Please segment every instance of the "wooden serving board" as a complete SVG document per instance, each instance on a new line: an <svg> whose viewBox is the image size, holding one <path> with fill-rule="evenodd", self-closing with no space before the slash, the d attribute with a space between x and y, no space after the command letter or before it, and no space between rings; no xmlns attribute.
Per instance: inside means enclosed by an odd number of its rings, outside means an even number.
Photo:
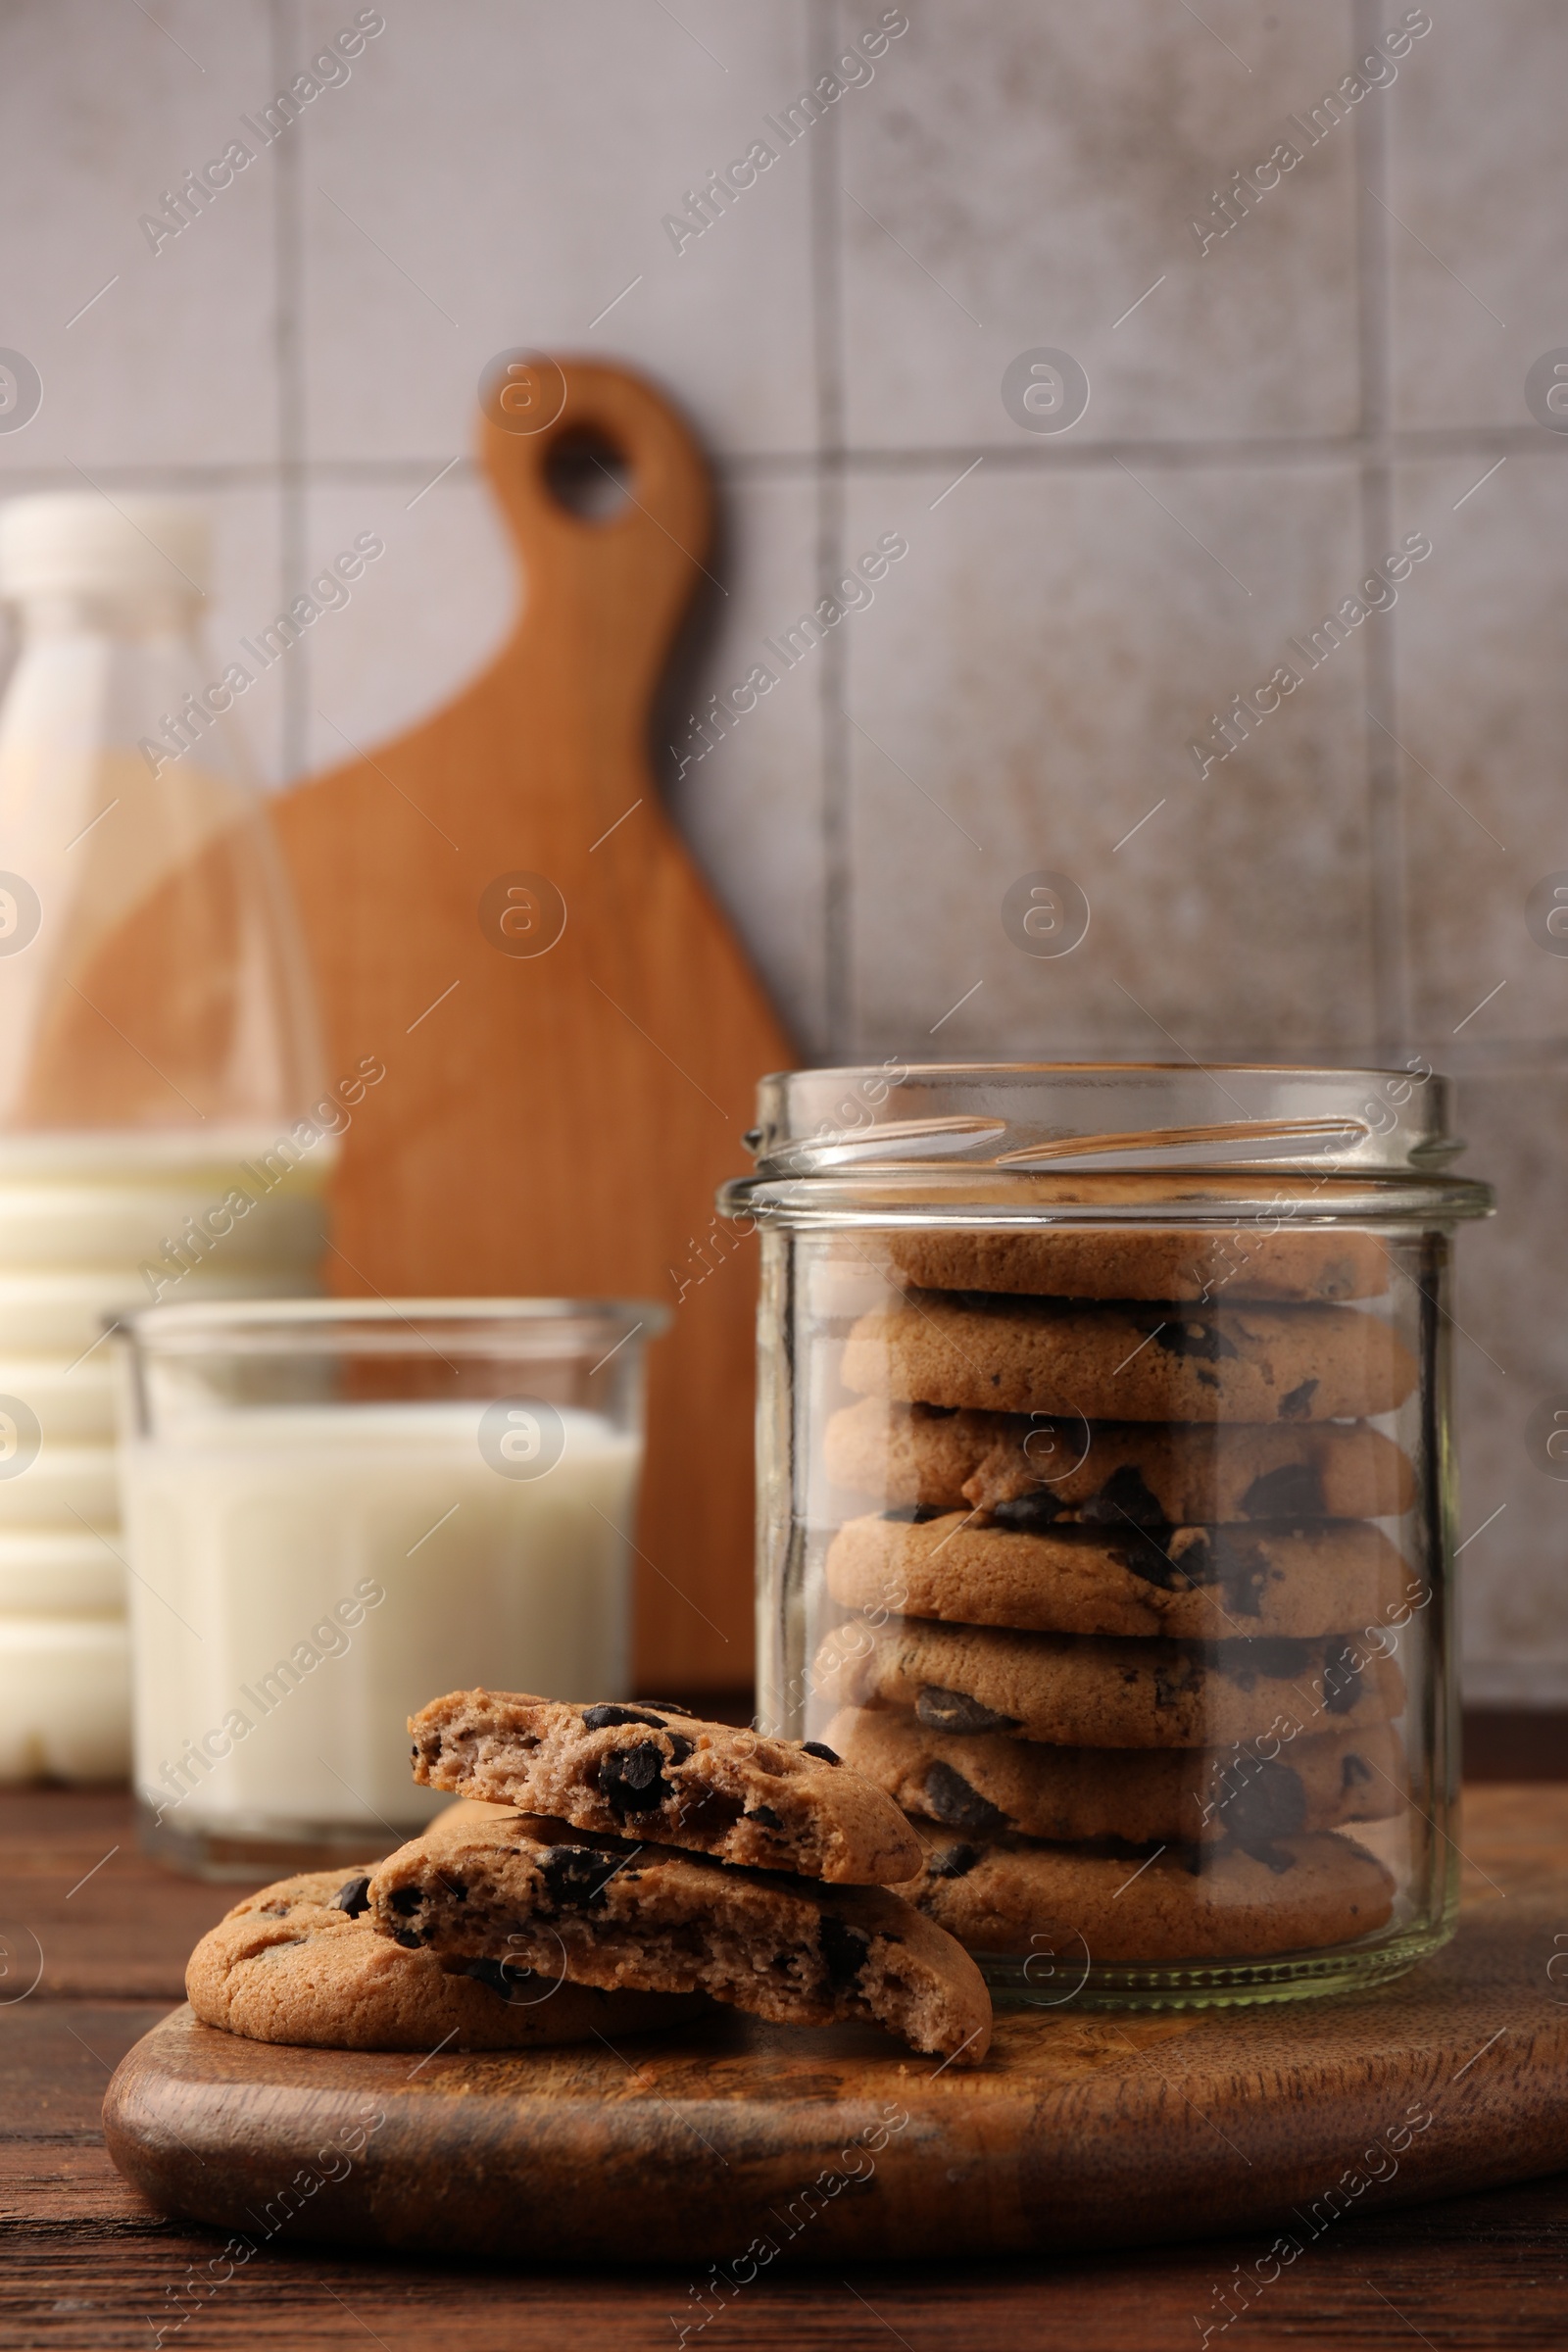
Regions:
<svg viewBox="0 0 1568 2352"><path fill-rule="evenodd" d="M1378 1992L1241 2011L1145 2017L1054 2010L1004 2014L988 2063L972 2074L907 2056L869 2029L787 2032L729 2016L668 2037L509 2056L372 2056L268 2047L207 2030L180 2008L133 2048L111 2081L103 2118L115 2164L158 2208L247 2236L549 2261L671 2262L745 2281L784 2253L811 2263L869 2257L946 2258L1191 2238L1267 2225L1305 2250L1347 2214L1517 2180L1568 2165L1568 1986L1547 1976L1568 1919L1560 1879L1477 1902L1448 1949Z"/></svg>
<svg viewBox="0 0 1568 2352"><path fill-rule="evenodd" d="M479 450L515 548L523 584L516 629L488 670L425 723L281 799L277 822L307 929L334 1078L373 1054L387 1067L348 1129L333 1194L331 1286L349 1294L625 1296L662 1300L676 1319L652 1350L636 1651L640 1687L737 1688L751 1678L754 1255L714 1224L713 1190L741 1167L758 1077L794 1059L751 964L659 801L647 751L652 701L710 550L711 501L707 467L689 431L655 389L624 370L567 357L533 371L543 429L518 433L481 416ZM551 467L591 433L629 468L629 498L608 520L585 519L553 492Z"/></svg>

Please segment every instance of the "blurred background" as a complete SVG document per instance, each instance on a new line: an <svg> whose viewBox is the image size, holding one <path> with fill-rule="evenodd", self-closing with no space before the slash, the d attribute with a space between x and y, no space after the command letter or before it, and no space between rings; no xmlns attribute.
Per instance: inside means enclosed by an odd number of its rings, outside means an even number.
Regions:
<svg viewBox="0 0 1568 2352"><path fill-rule="evenodd" d="M1467 1697L1480 1705L1568 1706L1567 1494L1526 1429L1568 1380L1560 1212L1568 963L1530 895L1567 865L1567 426L1549 398L1568 334L1559 257L1568 14L1543 0L1410 9L1361 0L927 0L885 11L875 0L391 0L374 9L257 0L10 0L0 16L8 277L0 341L37 368L42 406L0 439L0 488L191 490L215 508L219 582L206 628L221 663L364 532L386 550L247 695L243 718L259 768L280 787L425 715L480 667L508 633L518 583L472 454L476 383L496 354L526 345L630 361L692 418L716 466L723 515L710 582L656 732L663 789L807 1058L1214 1057L1430 1063L1457 1074L1467 1171L1496 1183L1499 1217L1460 1245ZM1001 918L1008 886L1040 868L1069 875L1090 904L1088 935L1063 958L1022 953ZM800 626L858 557L906 542L859 607ZM780 682L719 740L700 719L761 662ZM1428 543L1396 581L1371 566Z"/></svg>

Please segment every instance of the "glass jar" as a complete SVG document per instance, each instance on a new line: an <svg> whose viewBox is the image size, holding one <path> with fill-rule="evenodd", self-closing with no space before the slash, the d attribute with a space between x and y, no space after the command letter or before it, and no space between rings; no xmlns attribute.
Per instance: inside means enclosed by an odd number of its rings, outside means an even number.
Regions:
<svg viewBox="0 0 1568 2352"><path fill-rule="evenodd" d="M136 1786L143 1846L173 1866L211 1878L255 1877L276 1867L324 1867L416 1834L445 1800L411 1780L406 1719L442 1691L480 1683L566 1697L630 1695L630 1551L643 1449L645 1343L667 1326L667 1311L651 1303L526 1299L354 1299L159 1306L127 1318L120 1339L122 1476L129 1550Z"/></svg>
<svg viewBox="0 0 1568 2352"><path fill-rule="evenodd" d="M976 1952L995 1993L1040 2004L1197 2006L1361 1986L1396 1974L1452 1932L1456 1855L1447 1831L1456 1774L1452 1592L1455 1494L1448 1427L1450 1230L1492 1206L1486 1186L1451 1175L1446 1083L1421 1059L1398 1071L1094 1064L882 1067L775 1075L760 1086L756 1176L727 1187L721 1205L761 1228L759 1615L760 1725L824 1741L898 1796L922 1836L926 1858L904 1892Z"/></svg>

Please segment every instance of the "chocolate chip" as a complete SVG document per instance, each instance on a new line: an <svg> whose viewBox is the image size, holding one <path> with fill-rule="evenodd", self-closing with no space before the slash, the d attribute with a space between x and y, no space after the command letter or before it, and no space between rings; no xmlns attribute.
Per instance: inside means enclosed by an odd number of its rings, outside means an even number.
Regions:
<svg viewBox="0 0 1568 2352"><path fill-rule="evenodd" d="M368 1876L359 1876L349 1880L337 1890L328 1907L339 1909L351 1917L357 1917L368 1908Z"/></svg>
<svg viewBox="0 0 1568 2352"><path fill-rule="evenodd" d="M585 1728L592 1731L627 1725L637 1725L660 1730L665 1728L661 1717L646 1710L611 1704L598 1704L584 1710L582 1720Z"/></svg>
<svg viewBox="0 0 1568 2352"><path fill-rule="evenodd" d="M834 1765L839 1765L842 1761L839 1755L824 1742L808 1740L802 1743L804 1752Z"/></svg>
<svg viewBox="0 0 1568 2352"><path fill-rule="evenodd" d="M418 1931L411 1930L403 1930L395 1933L392 1940L406 1948L416 1949L421 1947L422 1938Z"/></svg>
<svg viewBox="0 0 1568 2352"><path fill-rule="evenodd" d="M928 1765L923 1784L924 1800L933 1817L948 1827L983 1834L995 1833L1009 1827L1007 1815L973 1788L954 1768L939 1760Z"/></svg>
<svg viewBox="0 0 1568 2352"><path fill-rule="evenodd" d="M982 1860L982 1849L963 1842L929 1855L926 1867L926 1876L937 1879L956 1879L966 1875Z"/></svg>
<svg viewBox="0 0 1568 2352"><path fill-rule="evenodd" d="M1308 1417L1311 1400L1319 1384L1317 1378L1310 1378L1303 1381L1281 1398L1278 1408L1279 1417L1291 1420L1303 1420Z"/></svg>
<svg viewBox="0 0 1568 2352"><path fill-rule="evenodd" d="M923 1686L916 1694L915 1709L918 1720L930 1729L966 1733L999 1729L1015 1730L1022 1721L989 1708L966 1694L934 1686Z"/></svg>
<svg viewBox="0 0 1568 2352"><path fill-rule="evenodd" d="M908 1525L925 1525L950 1514L947 1505L922 1503L890 1506L883 1511L882 1516L887 1523Z"/></svg>
<svg viewBox="0 0 1568 2352"><path fill-rule="evenodd" d="M1168 1536L1162 1537L1150 1530L1133 1526L1110 1548L1109 1557L1147 1582L1167 1589L1186 1579L1177 1577L1168 1545ZM1188 1570L1187 1575L1198 1581L1195 1572Z"/></svg>
<svg viewBox="0 0 1568 2352"><path fill-rule="evenodd" d="M1348 1792L1354 1785L1370 1783L1373 1772L1364 1760L1353 1752L1346 1755L1342 1764L1342 1789Z"/></svg>
<svg viewBox="0 0 1568 2352"><path fill-rule="evenodd" d="M1095 1495L1082 1505L1080 1517L1089 1524L1129 1519L1139 1526L1157 1527L1165 1522L1165 1513L1159 1501L1148 1487L1140 1470L1134 1465L1124 1464L1111 1473Z"/></svg>
<svg viewBox="0 0 1568 2352"><path fill-rule="evenodd" d="M1197 1544L1181 1553L1181 1563L1198 1582L1218 1581L1228 1609L1236 1616L1260 1616L1262 1598L1269 1572L1268 1556L1257 1542L1226 1528L1215 1528L1200 1540L1205 1566L1196 1565L1199 1549Z"/></svg>
<svg viewBox="0 0 1568 2352"><path fill-rule="evenodd" d="M1241 1509L1248 1518L1289 1520L1324 1516L1325 1504L1320 1467L1310 1463L1287 1463L1254 1479L1242 1498Z"/></svg>
<svg viewBox="0 0 1568 2352"><path fill-rule="evenodd" d="M1202 1319L1167 1319L1152 1335L1157 1346L1163 1350L1179 1357L1191 1357L1212 1362L1225 1358L1238 1358L1240 1350L1218 1324Z"/></svg>
<svg viewBox="0 0 1568 2352"><path fill-rule="evenodd" d="M1191 1685L1192 1671L1187 1661L1178 1653L1173 1657L1168 1654L1163 1645L1152 1664L1156 1709L1170 1709L1178 1704ZM1133 1684L1138 1678L1138 1669L1130 1668L1123 1671L1123 1681ZM1237 1677L1245 1690L1251 1685L1244 1673Z"/></svg>
<svg viewBox="0 0 1568 2352"><path fill-rule="evenodd" d="M511 2001L515 1986L531 1978L533 1972L524 1966L488 1957L480 1957L464 1961L457 1973L475 1980L504 2000Z"/></svg>
<svg viewBox="0 0 1568 2352"><path fill-rule="evenodd" d="M600 1759L597 1775L599 1791L617 1814L641 1814L655 1811L675 1794L672 1787L663 1777L664 1752L657 1742L649 1740L610 1751Z"/></svg>
<svg viewBox="0 0 1568 2352"><path fill-rule="evenodd" d="M1306 1791L1298 1772L1275 1759L1246 1757L1227 1767L1218 1777L1217 1789L1225 1826L1241 1848L1263 1859L1262 1849L1276 1838L1297 1834L1306 1826Z"/></svg>
<svg viewBox="0 0 1568 2352"><path fill-rule="evenodd" d="M1335 1714L1347 1713L1354 1708L1361 1694L1361 1667L1349 1642L1341 1642L1331 1645L1326 1654L1324 1668L1324 1703L1326 1711Z"/></svg>
<svg viewBox="0 0 1568 2352"><path fill-rule="evenodd" d="M679 1734L667 1734L667 1745L668 1759L671 1765L680 1765L694 1752L694 1742Z"/></svg>
<svg viewBox="0 0 1568 2352"><path fill-rule="evenodd" d="M1172 1583L1180 1590L1213 1582L1218 1573L1214 1560L1213 1539L1220 1531L1202 1530L1169 1530L1164 1539L1166 1550L1174 1572Z"/></svg>
<svg viewBox="0 0 1568 2352"><path fill-rule="evenodd" d="M823 1912L820 1921L820 1947L830 1983L835 1986L849 1986L858 1980L868 1956L870 1937L865 1932L849 1924L830 1912Z"/></svg>
<svg viewBox="0 0 1568 2352"><path fill-rule="evenodd" d="M781 1832L784 1826L780 1816L773 1808L764 1804L755 1807L745 1815L746 1820L758 1823L765 1829L774 1832Z"/></svg>
<svg viewBox="0 0 1568 2352"><path fill-rule="evenodd" d="M476 1981L504 1999L510 1998L510 1985L507 1974L507 1963L491 1958L479 1957L464 1961L458 1973Z"/></svg>
<svg viewBox="0 0 1568 2352"><path fill-rule="evenodd" d="M538 1867L549 1898L560 1909L602 1907L605 1886L620 1867L622 1856L583 1846L562 1845L548 1848L539 1856Z"/></svg>
<svg viewBox="0 0 1568 2352"><path fill-rule="evenodd" d="M390 1908L401 1917L409 1917L421 1906L424 1898L422 1890L416 1886L403 1886L393 1890L389 1898Z"/></svg>

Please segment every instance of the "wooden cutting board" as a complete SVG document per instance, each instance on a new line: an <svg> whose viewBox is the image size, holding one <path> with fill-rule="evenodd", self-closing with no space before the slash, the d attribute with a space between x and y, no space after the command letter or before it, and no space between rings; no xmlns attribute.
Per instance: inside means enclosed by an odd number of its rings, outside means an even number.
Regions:
<svg viewBox="0 0 1568 2352"><path fill-rule="evenodd" d="M523 598L515 630L489 669L430 719L282 799L278 823L312 949L333 1075L372 1054L387 1069L347 1133L334 1197L330 1285L348 1294L634 1296L674 1308L673 1329L652 1348L649 1446L639 1541L636 1659L642 1689L740 1687L751 1675L755 1253L713 1217L714 1187L742 1166L757 1078L794 1057L750 962L660 802L647 755L651 705L710 546L709 472L690 432L656 390L625 370L568 357L538 368L505 398L522 432L481 416L479 450L519 559ZM552 473L575 448L580 471L597 480L590 435L629 468L626 502L609 519L585 519L552 490Z"/></svg>
<svg viewBox="0 0 1568 2352"><path fill-rule="evenodd" d="M678 2034L527 2055L361 2055L268 2047L210 2031L180 2008L130 2051L109 2085L103 2121L115 2164L157 2207L246 2236L542 2261L615 2260L687 2265L697 2301L677 2272L670 2308L696 2327L777 2259L943 2258L1201 2237L1240 2229L1277 2229L1298 2251L1275 2256L1272 2277L1357 2212L1516 2180L1568 2165L1568 1984L1561 1984L1562 1884L1544 1876L1475 1904L1447 1950L1378 1992L1242 2011L1149 2017L1044 2011L1005 2015L987 2065L972 2074L907 2056L869 2029L786 2032L726 2016ZM1269 2283L1262 2271L1204 2320L1235 2316Z"/></svg>

